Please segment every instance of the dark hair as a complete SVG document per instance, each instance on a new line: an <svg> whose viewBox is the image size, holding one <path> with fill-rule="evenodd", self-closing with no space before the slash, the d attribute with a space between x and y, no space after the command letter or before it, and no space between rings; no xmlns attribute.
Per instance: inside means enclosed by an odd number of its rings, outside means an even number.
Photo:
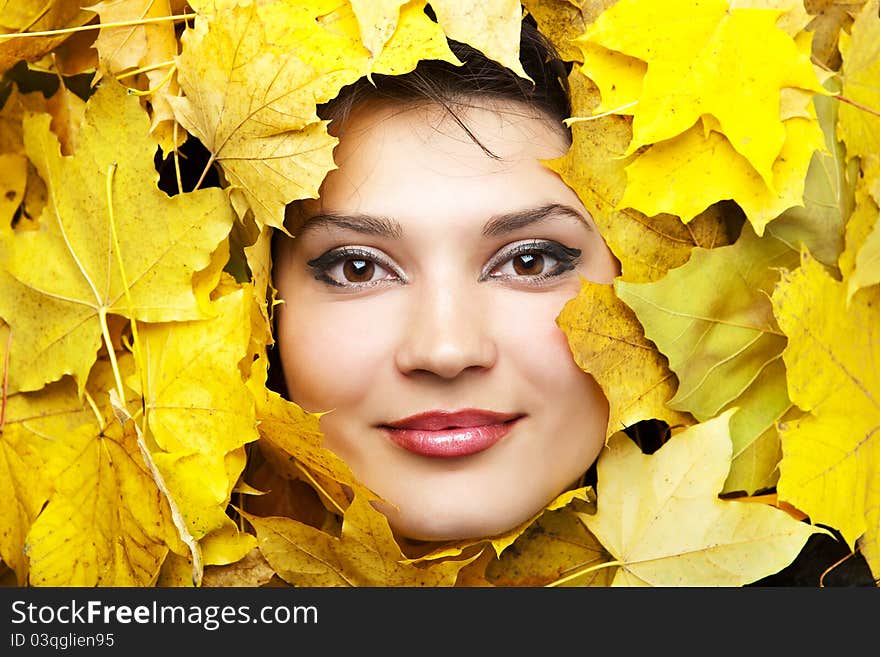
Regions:
<svg viewBox="0 0 880 657"><path fill-rule="evenodd" d="M440 60L422 60L412 72L399 75L374 74L371 81L365 77L343 88L333 100L318 106L318 115L341 130L352 111L366 101L390 101L400 104L433 104L444 108L452 119L491 157L496 157L480 143L455 109L465 107L475 98L516 101L542 112L558 122L560 130L565 130L570 138L570 133L563 122L571 113L568 79L570 65L562 60L552 44L537 28L532 18L528 15L522 22L520 37L520 63L532 81L521 77L468 44L448 39L449 48L463 64L459 66Z"/></svg>

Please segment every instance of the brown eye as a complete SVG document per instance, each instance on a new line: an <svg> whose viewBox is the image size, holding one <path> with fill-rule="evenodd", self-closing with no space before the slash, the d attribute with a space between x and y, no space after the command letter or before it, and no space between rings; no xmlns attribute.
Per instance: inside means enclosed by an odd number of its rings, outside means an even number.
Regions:
<svg viewBox="0 0 880 657"><path fill-rule="evenodd" d="M371 261L363 259L347 259L343 265L343 275L347 281L356 283L367 282L371 280L375 272L375 264Z"/></svg>
<svg viewBox="0 0 880 657"><path fill-rule="evenodd" d="M514 257L512 264L515 272L519 275L524 276L534 276L543 273L545 263L543 255L535 253L524 253Z"/></svg>

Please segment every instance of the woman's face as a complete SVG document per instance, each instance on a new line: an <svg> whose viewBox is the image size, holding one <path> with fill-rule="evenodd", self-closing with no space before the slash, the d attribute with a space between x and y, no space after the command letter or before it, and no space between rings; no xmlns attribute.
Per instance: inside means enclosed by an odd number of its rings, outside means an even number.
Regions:
<svg viewBox="0 0 880 657"><path fill-rule="evenodd" d="M594 379L579 369L555 320L565 303L580 291L580 277L610 284L619 267L575 193L540 160L564 155L568 146L564 136L548 122L515 103L495 102L467 110L462 116L470 130L498 159L489 156L437 107L395 108L386 105L362 107L351 117L334 155L339 166L326 177L319 200L305 205L305 222L291 228L298 235L281 246L273 276L281 299L276 336L290 398L309 412L327 412L320 421L327 446L344 459L358 478L390 504L381 508L396 531L410 538L430 540L483 537L505 532L540 511L552 498L577 481L603 448L608 415L607 402Z"/></svg>

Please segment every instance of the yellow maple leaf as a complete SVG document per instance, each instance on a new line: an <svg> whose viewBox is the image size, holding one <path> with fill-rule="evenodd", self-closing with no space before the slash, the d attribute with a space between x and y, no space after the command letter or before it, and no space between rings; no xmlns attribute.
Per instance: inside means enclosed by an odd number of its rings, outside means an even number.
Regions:
<svg viewBox="0 0 880 657"><path fill-rule="evenodd" d="M621 279L637 282L659 279L668 269L685 263L695 245L710 247L728 243L724 210L710 209L686 225L676 216L662 215L649 219L637 210L618 207L627 184L625 166L630 159L620 157L631 137L631 130L626 118L610 115L595 120L576 122L571 126L573 141L567 155L545 162L554 171L576 192L593 219L608 246L621 263ZM599 103L598 91L594 84L576 69L569 76L574 116L588 116Z"/></svg>
<svg viewBox="0 0 880 657"><path fill-rule="evenodd" d="M510 549L488 563L485 569L485 576L488 582L496 586L546 586L564 577L571 570L587 568L609 561L611 557L571 509L564 508L545 512L525 530ZM614 569L601 568L564 582L559 586L609 586Z"/></svg>
<svg viewBox="0 0 880 657"><path fill-rule="evenodd" d="M749 386L732 402L723 408L737 407L736 411L730 421L730 433L732 444L730 471L720 492L724 494L735 492L744 492L748 495L771 488L776 485L778 478L778 465L782 455L777 423L796 417L799 413L788 397L785 366L780 355L768 363Z"/></svg>
<svg viewBox="0 0 880 657"><path fill-rule="evenodd" d="M570 348L579 367L594 377L608 399L610 407L606 438L623 429L645 419L661 419L673 426L692 424L694 420L687 414L672 409L666 405L674 394L678 383L674 374L670 371L666 357L645 337L644 331L635 314L617 295L612 285L604 285L582 280L580 295L566 303L556 322L567 336Z"/></svg>
<svg viewBox="0 0 880 657"><path fill-rule="evenodd" d="M612 586L741 586L779 571L793 561L810 536L824 530L796 520L787 513L773 506L721 500L717 497L728 471L732 447L727 427L733 410L676 434L652 455L646 455L623 433L616 434L598 460L597 509L595 515L579 514L582 521L613 556L617 567Z"/></svg>
<svg viewBox="0 0 880 657"><path fill-rule="evenodd" d="M4 73L21 60L34 62L53 50L68 38L68 34L37 36L4 36L27 32L40 32L84 25L94 17L94 13L82 8L80 0L11 0L4 2L0 16L0 73Z"/></svg>
<svg viewBox="0 0 880 657"><path fill-rule="evenodd" d="M626 167L627 188L619 203L620 207L633 207L649 215L665 212L678 215L686 223L702 210L719 200L732 199L739 205L758 234L762 235L766 225L784 211L794 206L802 206L806 175L814 152L823 147L824 141L821 129L815 120L795 117L780 123L784 136L779 156L771 165L769 185L757 171L733 146L725 135L713 130L706 135L703 126L698 124L681 134L651 146Z"/></svg>
<svg viewBox="0 0 880 657"><path fill-rule="evenodd" d="M212 153L208 166L215 161L222 167L234 206L242 218L249 207L260 225L282 226L284 206L292 200L317 196L317 188L327 171L333 168L332 149L337 141L327 134L325 125L315 114L316 85L321 83L319 74L292 53L285 55L275 52L268 47L264 26L257 13L257 3L234 7L225 11L196 18L194 26L181 35L182 53L175 58L178 68L178 81L186 96L170 99L177 121Z"/></svg>
<svg viewBox="0 0 880 657"><path fill-rule="evenodd" d="M402 5L406 4L410 0L351 0L350 4L357 19L360 30L362 42L374 57L380 54L384 46L396 29Z"/></svg>
<svg viewBox="0 0 880 657"><path fill-rule="evenodd" d="M774 186L773 166L787 138L780 117L780 90L789 86L824 94L807 52L803 52L794 39L776 24L784 9L733 8L724 0L677 0L660 4L633 0L622 0L601 14L580 39L640 59L648 64L633 120L633 137L626 154L634 153L643 146L663 141L686 132L706 114L715 117L733 149L747 160L769 186Z"/></svg>
<svg viewBox="0 0 880 657"><path fill-rule="evenodd" d="M863 158L862 174L856 188L856 207L847 225L846 237L848 250L855 253L852 264L844 273L847 277L847 296L848 302L859 289L880 283L880 155Z"/></svg>
<svg viewBox="0 0 880 657"><path fill-rule="evenodd" d="M836 137L837 118L840 102L836 99L824 96L816 96L813 100L816 115L825 139L825 149L815 151L809 165L804 183L803 205L790 208L773 220L767 227L766 232L798 249L802 246L807 247L813 256L825 264L832 265L837 262L844 245L844 224L848 223L853 207L853 187L858 174L858 161L852 160L846 161L844 145Z"/></svg>
<svg viewBox="0 0 880 657"><path fill-rule="evenodd" d="M574 62L582 61L580 50L572 41L584 31L586 25L594 21L600 12L612 4L617 0L525 0L521 3L530 16L534 18L540 30L553 44L563 60Z"/></svg>
<svg viewBox="0 0 880 657"><path fill-rule="evenodd" d="M812 521L836 528L851 547L861 536L865 544L864 552L873 573L880 574L880 470L877 466L880 422L880 376L876 364L880 358L880 342L877 338L877 328L880 324L880 286L865 288L855 293L847 304L847 286L829 275L821 264L804 252L801 266L785 275L772 294L774 314L788 340L783 356L788 372L788 385L790 398L806 414L780 427L783 454L778 485L779 497L805 512Z"/></svg>
<svg viewBox="0 0 880 657"><path fill-rule="evenodd" d="M78 398L75 383L67 377L61 381L51 384L39 392L14 394L5 399L5 420L0 433L0 493L7 502L0 509L0 525L4 528L0 535L0 558L15 571L20 585L27 581L28 565L23 550L26 534L53 490L53 482L46 472L47 446L65 440L67 435L94 418L85 401ZM5 352L8 331L0 330L3 345L1 349Z"/></svg>
<svg viewBox="0 0 880 657"><path fill-rule="evenodd" d="M787 244L771 238L759 238L745 226L742 234L735 244L714 249L695 248L688 263L670 271L663 279L650 283L636 284L617 281L615 286L618 296L634 310L648 337L669 360L670 367L680 380L678 390L669 403L670 408L692 412L699 420L708 420L740 395L769 363L779 356L785 346L785 339L776 323L767 295L778 278L775 268L797 263L798 253Z"/></svg>
<svg viewBox="0 0 880 657"><path fill-rule="evenodd" d="M338 141L327 133L326 122L318 120L316 105L335 97L341 88L370 72L399 74L411 69L421 57L454 60L438 27L422 13L418 2L402 8L398 28L375 63L359 38L357 20L349 4L338 0L312 0L308 3L278 0L225 6L199 16L181 37L182 53L175 58L179 70L178 79L186 97L170 99L178 121L212 152L208 167L216 161L223 171L233 204L241 218L251 209L259 226L283 227L285 205L297 199L317 198L319 186L327 172L336 167L331 152Z"/></svg>
<svg viewBox="0 0 880 657"><path fill-rule="evenodd" d="M28 562L30 584L40 586L152 586L168 551L186 552L186 547L178 534L169 504L144 456L136 424L127 421L124 427L113 417L107 391L113 380L110 364L102 359L93 369L87 384L87 402L79 397L69 378L36 393L27 393L22 400L30 398L29 411L34 417L20 417L19 434L43 461L39 472L51 483L48 500L29 528L23 550ZM117 364L122 372L130 372L135 365L129 354ZM38 473L30 469L22 475L36 480Z"/></svg>
<svg viewBox="0 0 880 657"><path fill-rule="evenodd" d="M193 274L209 265L212 252L228 233L234 217L222 190L212 189L169 197L155 186L156 175L152 162L156 144L148 138L148 119L135 97L128 96L118 83L106 79L89 101L76 155L62 156L56 139L49 130L49 115L31 115L25 118L24 133L28 154L48 186L49 200L39 221L40 230L19 231L4 241L0 266L0 313L16 335L10 362L10 390L34 390L64 374L71 373L82 389L105 329L108 313L148 322L201 318L209 290L194 291ZM147 216L150 230L142 230ZM124 277L118 260L124 261Z"/></svg>
<svg viewBox="0 0 880 657"><path fill-rule="evenodd" d="M372 586L397 587L454 586L459 569L472 561L474 557L458 560L439 561L418 565L407 562L396 541L384 515L374 509L362 495L356 495L346 512L339 538L288 518L274 517L262 518L244 513L244 517L254 526L262 554L280 577L289 583L299 586Z"/></svg>
<svg viewBox="0 0 880 657"><path fill-rule="evenodd" d="M350 492L360 492L362 496L375 499L375 495L370 493L356 478L346 463L330 450L323 446L323 433L320 428L319 420L322 414L310 413L265 387L265 359L254 369L258 374L247 383L255 398L260 449L278 472L291 479L304 479L318 491L329 508L334 509L341 515L350 502Z"/></svg>
<svg viewBox="0 0 880 657"><path fill-rule="evenodd" d="M258 438L254 403L237 364L246 355L249 342L249 319L252 296L249 286L245 285L215 300L218 317L199 321L139 324L133 353L139 364L138 372L127 379L130 386L141 394L150 438L156 443L151 456L195 541L229 525L226 509L234 486L245 465L244 445Z"/></svg>
<svg viewBox="0 0 880 657"><path fill-rule="evenodd" d="M519 0L486 0L476 3L465 0L433 0L429 3L434 10L438 21L449 38L469 44L479 50L489 58L503 65L521 77L530 79L522 66L519 56L520 31L523 10Z"/></svg>
<svg viewBox="0 0 880 657"><path fill-rule="evenodd" d="M838 131L847 148L848 157L877 155L880 150L880 74L880 0L867 0L851 27L850 33L840 32L840 49L842 57L841 77L843 81L841 96L857 104L843 103L839 111Z"/></svg>
<svg viewBox="0 0 880 657"><path fill-rule="evenodd" d="M179 87L176 80L173 60L179 50L173 21L137 22L172 16L171 0L103 0L88 8L98 14L101 24L128 23L134 24L116 27L102 27L92 47L97 51L101 64L93 84L105 73L116 75L127 73L124 77L125 82L142 90L142 98L149 97L149 106L151 114L151 132L160 144L164 153L168 153L181 144L186 135L181 129L175 140L175 122L173 112L167 98L179 95ZM136 77L132 76L131 71L144 71Z"/></svg>

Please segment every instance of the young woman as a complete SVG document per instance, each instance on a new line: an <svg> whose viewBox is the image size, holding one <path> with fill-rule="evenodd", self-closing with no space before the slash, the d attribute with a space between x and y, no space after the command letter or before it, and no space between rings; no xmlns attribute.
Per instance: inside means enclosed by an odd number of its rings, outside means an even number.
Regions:
<svg viewBox="0 0 880 657"><path fill-rule="evenodd" d="M319 199L293 205L286 225L294 237L275 235L273 280L283 303L277 309L275 340L287 396L309 412L328 412L320 419L326 446L345 460L357 477L388 502L382 509L394 530L409 538L432 540L484 537L510 530L544 508L554 497L576 483L598 456L606 435L608 404L596 382L576 365L556 319L564 304L578 293L582 278L610 284L619 267L575 192L541 161L565 155L571 140L563 121L570 114L564 68L532 25L524 21L521 54L532 84L466 46L451 44L463 67L425 61L411 74L355 83L322 110L340 141L334 155L338 167L325 178Z"/></svg>

